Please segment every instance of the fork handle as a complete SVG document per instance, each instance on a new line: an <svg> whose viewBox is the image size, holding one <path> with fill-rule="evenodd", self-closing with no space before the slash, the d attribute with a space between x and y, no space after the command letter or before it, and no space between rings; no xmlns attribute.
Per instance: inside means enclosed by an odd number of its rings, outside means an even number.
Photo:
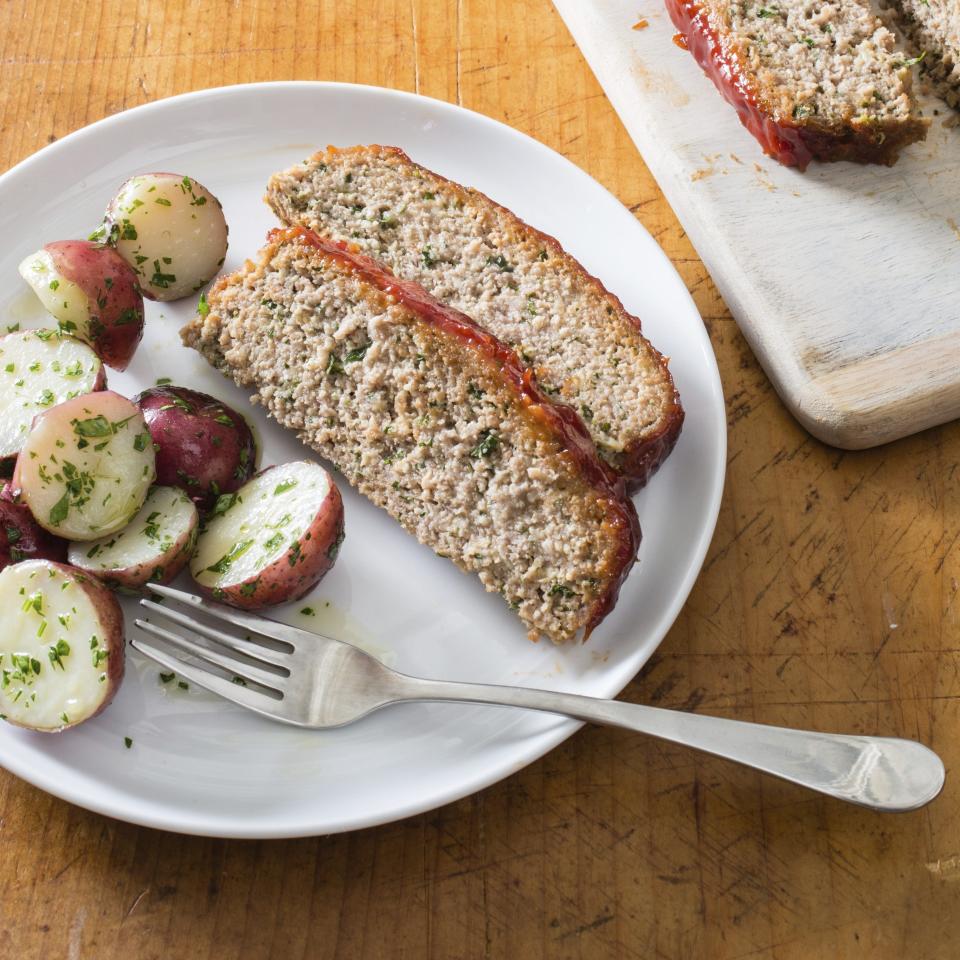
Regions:
<svg viewBox="0 0 960 960"><path fill-rule="evenodd" d="M882 811L909 811L923 806L937 796L943 786L945 774L943 763L933 751L914 741L896 738L820 733L701 715L630 703L538 689L429 680L404 676L397 699L480 703L516 707L561 714L584 721L628 729L687 746L737 762L829 796Z"/></svg>

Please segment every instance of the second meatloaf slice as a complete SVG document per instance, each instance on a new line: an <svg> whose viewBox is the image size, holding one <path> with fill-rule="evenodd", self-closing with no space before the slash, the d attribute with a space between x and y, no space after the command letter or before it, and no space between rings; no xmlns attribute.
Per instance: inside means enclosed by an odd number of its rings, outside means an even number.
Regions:
<svg viewBox="0 0 960 960"><path fill-rule="evenodd" d="M765 152L786 165L804 169L811 159L893 164L903 146L925 138L928 124L920 115L911 91L911 74L903 54L895 49L894 35L875 17L868 0L666 0L667 9L685 44L728 102L734 106L742 123L759 140Z"/></svg>
<svg viewBox="0 0 960 960"><path fill-rule="evenodd" d="M279 423L296 431L302 440L335 465L360 492L393 515L409 533L468 572L475 572L488 590L499 592L536 636L543 634L560 643L590 630L608 613L635 558L640 536L636 514L619 478L600 462L579 419L568 408L551 403L509 349L464 316L438 303L415 285L399 281L373 261L303 229L274 231L258 262L218 281L209 298L209 310L183 330L184 340L240 385L249 388Z"/></svg>
<svg viewBox="0 0 960 960"><path fill-rule="evenodd" d="M535 372L543 389L555 399L571 404L583 418L602 458L633 483L643 483L669 453L678 437L684 416L665 360L640 333L640 321L626 312L621 303L551 238L529 226L478 191L458 185L414 163L404 152L394 147L361 146L344 149L330 148L303 164L271 177L266 200L285 224L302 224L327 236L355 244L403 279L416 281L437 298L459 309L514 349Z"/></svg>

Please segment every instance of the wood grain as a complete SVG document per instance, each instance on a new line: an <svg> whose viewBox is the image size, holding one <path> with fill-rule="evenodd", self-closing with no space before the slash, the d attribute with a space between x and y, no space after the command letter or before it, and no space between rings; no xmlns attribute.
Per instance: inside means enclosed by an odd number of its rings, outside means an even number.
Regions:
<svg viewBox="0 0 960 960"><path fill-rule="evenodd" d="M930 960L955 957L960 899L960 824L952 776L941 798L922 812L894 817L870 814L691 752L614 731L589 728L531 767L472 798L400 823L351 835L286 842L228 842L167 835L91 815L0 774L0 956L109 960L190 957L292 960L658 958L797 960L810 957ZM698 303L721 363L730 425L729 477L720 520L705 569L682 615L650 665L625 693L629 699L759 721L919 737L939 751L953 771L960 714L960 550L960 427L944 426L878 450L845 454L811 439L784 410L580 54L547 0L408 0L392 2L88 2L8 0L0 6L0 169L87 122L151 99L215 84L286 78L338 79L403 88L461 103L517 126L572 158L629 206L669 253Z"/></svg>

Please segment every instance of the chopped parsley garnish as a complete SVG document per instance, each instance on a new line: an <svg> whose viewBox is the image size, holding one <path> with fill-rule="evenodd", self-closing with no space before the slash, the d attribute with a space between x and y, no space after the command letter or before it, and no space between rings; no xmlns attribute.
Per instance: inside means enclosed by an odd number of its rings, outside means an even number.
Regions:
<svg viewBox="0 0 960 960"><path fill-rule="evenodd" d="M286 492L294 487L298 485L298 479L292 478L282 482L277 485L274 491L274 496L276 496Z"/></svg>
<svg viewBox="0 0 960 960"><path fill-rule="evenodd" d="M206 568L209 572L221 574L226 572L235 560L247 552L254 542L253 538L247 540L239 541L233 545L229 551L214 564Z"/></svg>
<svg viewBox="0 0 960 960"><path fill-rule="evenodd" d="M283 542L283 533L277 532L264 543L264 550L271 552L281 545Z"/></svg>
<svg viewBox="0 0 960 960"><path fill-rule="evenodd" d="M55 667L59 666L61 670L64 670L63 657L70 654L70 647L66 639L60 638L55 645L51 645L48 650L48 657L52 666Z"/></svg>
<svg viewBox="0 0 960 960"><path fill-rule="evenodd" d="M367 342L367 344L354 348L347 353L345 359L346 362L357 362L363 359L371 344Z"/></svg>
<svg viewBox="0 0 960 960"><path fill-rule="evenodd" d="M38 615L43 616L43 596L41 592L37 591L27 597L22 606L23 612L27 612L32 608Z"/></svg>
<svg viewBox="0 0 960 960"><path fill-rule="evenodd" d="M471 451L470 456L475 459L486 458L492 454L499 448L500 440L495 431L491 429L486 429L481 433L478 445Z"/></svg>
<svg viewBox="0 0 960 960"><path fill-rule="evenodd" d="M70 506L69 494L67 491L51 509L48 517L49 521L52 526L59 526L68 515Z"/></svg>
<svg viewBox="0 0 960 960"><path fill-rule="evenodd" d="M110 423L105 416L100 415L84 420L80 420L74 421L74 432L80 436L85 438L94 437L103 437L110 436L113 432Z"/></svg>
<svg viewBox="0 0 960 960"><path fill-rule="evenodd" d="M154 286L163 289L169 288L170 284L176 282L176 275L169 273L164 273L159 262L161 261L154 259L154 273L148 282Z"/></svg>
<svg viewBox="0 0 960 960"><path fill-rule="evenodd" d="M235 492L219 495L216 501L211 512L211 518L224 514L237 502L238 496Z"/></svg>
<svg viewBox="0 0 960 960"><path fill-rule="evenodd" d="M488 256L486 262L489 265L496 266L502 272L513 272L514 268L501 253L496 256Z"/></svg>
<svg viewBox="0 0 960 960"><path fill-rule="evenodd" d="M206 298L205 291L200 296L197 306L197 312L199 316L204 318L210 313L210 308Z"/></svg>
<svg viewBox="0 0 960 960"><path fill-rule="evenodd" d="M132 747L133 741L129 736L124 736L124 744L127 749L129 749Z"/></svg>

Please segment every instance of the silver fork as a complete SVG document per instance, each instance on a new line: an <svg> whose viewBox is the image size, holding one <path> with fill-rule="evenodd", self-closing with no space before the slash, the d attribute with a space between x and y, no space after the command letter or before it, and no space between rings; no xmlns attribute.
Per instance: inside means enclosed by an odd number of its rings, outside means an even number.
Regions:
<svg viewBox="0 0 960 960"><path fill-rule="evenodd" d="M585 721L630 729L727 758L833 797L883 811L907 811L923 806L939 794L946 774L939 756L917 742L896 738L830 734L783 728L545 690L425 679L398 673L355 646L203 599L166 586L150 585L150 591L217 622L219 626L145 598L139 602L151 615L213 642L205 643L142 618L135 621L141 631L164 642L165 647L139 637L130 641L138 651L201 687L270 718L300 727L326 728L344 725L391 704L406 701L448 701L511 706L560 714ZM242 638L220 627L228 625L241 629ZM169 651L167 647L196 659L187 661Z"/></svg>

